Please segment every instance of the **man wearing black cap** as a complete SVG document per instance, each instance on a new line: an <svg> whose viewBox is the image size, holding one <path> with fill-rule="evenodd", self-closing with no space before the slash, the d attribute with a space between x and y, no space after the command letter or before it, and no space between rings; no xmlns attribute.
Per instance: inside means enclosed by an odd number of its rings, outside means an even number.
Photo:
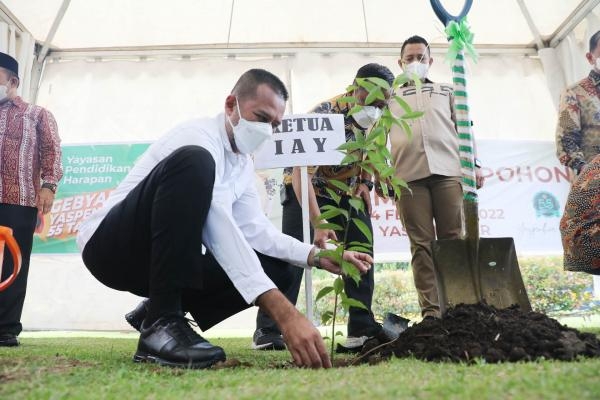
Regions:
<svg viewBox="0 0 600 400"><path fill-rule="evenodd" d="M38 212L45 214L51 209L58 182L62 176L60 141L56 122L52 114L43 108L23 101L16 93L19 85L18 64L13 57L0 52L0 225L12 228L14 237L19 245L22 257L21 271L14 282L5 290L0 293L0 347L18 346L17 337L23 328L20 322L25 296L30 256ZM5 252L2 271L2 281L11 275L13 270L13 259Z"/></svg>

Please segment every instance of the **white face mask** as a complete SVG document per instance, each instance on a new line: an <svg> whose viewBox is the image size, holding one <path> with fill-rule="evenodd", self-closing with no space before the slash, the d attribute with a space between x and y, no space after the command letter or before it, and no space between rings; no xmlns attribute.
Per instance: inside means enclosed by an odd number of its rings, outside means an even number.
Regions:
<svg viewBox="0 0 600 400"><path fill-rule="evenodd" d="M239 152L245 154L250 154L257 150L262 144L272 136L273 130L272 126L268 123L253 121L249 121L241 117L239 106L239 102L236 97L236 104L239 117L240 116L238 124L235 127L232 123L228 115L227 118L233 130L234 141Z"/></svg>
<svg viewBox="0 0 600 400"><path fill-rule="evenodd" d="M594 66L596 70L600 71L600 57L596 59Z"/></svg>
<svg viewBox="0 0 600 400"><path fill-rule="evenodd" d="M5 85L0 85L0 102L2 102L6 100L8 96L8 87Z"/></svg>
<svg viewBox="0 0 600 400"><path fill-rule="evenodd" d="M361 110L353 114L352 116L359 126L366 129L372 126L380 118L382 114L382 110L376 107L372 106L363 106Z"/></svg>
<svg viewBox="0 0 600 400"><path fill-rule="evenodd" d="M427 75L429 65L418 61L415 61L405 66L404 71L410 75L413 74L417 75L420 79L424 79Z"/></svg>

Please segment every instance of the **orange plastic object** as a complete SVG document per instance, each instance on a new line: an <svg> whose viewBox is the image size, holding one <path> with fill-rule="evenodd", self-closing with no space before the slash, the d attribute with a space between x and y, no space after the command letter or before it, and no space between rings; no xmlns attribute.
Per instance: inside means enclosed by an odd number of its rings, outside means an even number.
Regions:
<svg viewBox="0 0 600 400"><path fill-rule="evenodd" d="M22 259L19 247L15 239L12 234L12 229L4 226L0 226L0 278L1 276L5 245L11 253L14 265L12 274L5 280L0 282L0 292L8 288L13 283L20 271Z"/></svg>

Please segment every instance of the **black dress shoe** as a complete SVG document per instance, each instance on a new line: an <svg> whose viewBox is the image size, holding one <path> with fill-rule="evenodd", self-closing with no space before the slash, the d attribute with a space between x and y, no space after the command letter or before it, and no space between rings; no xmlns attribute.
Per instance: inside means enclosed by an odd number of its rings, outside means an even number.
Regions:
<svg viewBox="0 0 600 400"><path fill-rule="evenodd" d="M252 348L256 350L271 350L280 351L286 349L286 345L284 341L281 333L277 330L270 328L260 328L255 331L253 337L253 341Z"/></svg>
<svg viewBox="0 0 600 400"><path fill-rule="evenodd" d="M142 326L138 347L133 359L136 362L151 362L166 366L193 369L207 368L219 361L225 361L226 357L223 348L211 344L194 331L188 324L188 320L181 315L169 315L161 318L148 328Z"/></svg>
<svg viewBox="0 0 600 400"><path fill-rule="evenodd" d="M147 309L148 299L141 301L135 309L125 315L126 320L133 328L139 332L141 331L142 324L147 314Z"/></svg>
<svg viewBox="0 0 600 400"><path fill-rule="evenodd" d="M0 347L14 347L19 346L19 342L16 335L9 333L0 333Z"/></svg>

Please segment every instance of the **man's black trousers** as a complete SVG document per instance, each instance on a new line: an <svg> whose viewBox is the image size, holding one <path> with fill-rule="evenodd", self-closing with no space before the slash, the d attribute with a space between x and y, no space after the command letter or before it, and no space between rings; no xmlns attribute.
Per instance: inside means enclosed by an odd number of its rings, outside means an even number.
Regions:
<svg viewBox="0 0 600 400"><path fill-rule="evenodd" d="M23 308L25 298L29 266L33 240L33 236L37 220L37 208L10 204L0 203L0 225L8 227L13 230L13 236L19 246L22 258L21 270L15 281L14 280L10 286L0 293L0 334L5 333L17 335L22 331L22 326L20 320ZM4 251L2 274L2 281L6 280L13 272L13 260L7 246Z"/></svg>
<svg viewBox="0 0 600 400"><path fill-rule="evenodd" d="M202 232L211 203L215 176L215 161L206 149L196 146L183 146L161 161L125 198L111 209L85 247L83 254L84 264L99 281L112 288L151 298L166 294L181 293L181 304L183 311L191 313L201 329L205 330L249 306L235 288L225 272L209 252L203 255L201 249ZM283 261L261 254L257 254L265 272L282 291L286 291L290 281L289 270Z"/></svg>

